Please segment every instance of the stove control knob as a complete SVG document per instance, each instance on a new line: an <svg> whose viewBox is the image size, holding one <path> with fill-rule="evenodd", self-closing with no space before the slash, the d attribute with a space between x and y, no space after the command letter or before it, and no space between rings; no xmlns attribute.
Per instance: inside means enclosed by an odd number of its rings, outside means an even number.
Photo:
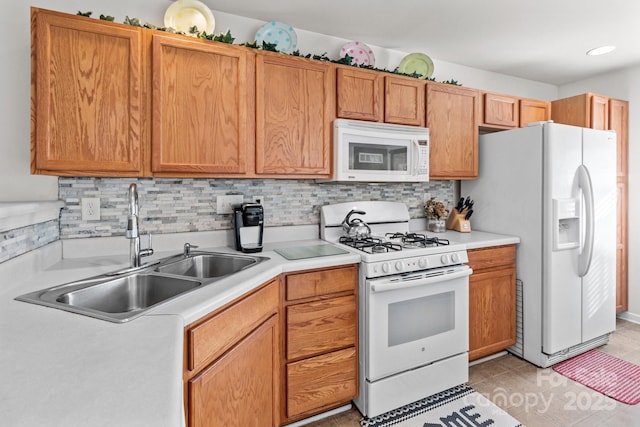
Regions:
<svg viewBox="0 0 640 427"><path fill-rule="evenodd" d="M382 270L384 273L388 273L390 268L389 263L386 263L386 262L382 264Z"/></svg>
<svg viewBox="0 0 640 427"><path fill-rule="evenodd" d="M444 266L445 265L449 263L449 258L448 254L443 254L441 257L441 262Z"/></svg>
<svg viewBox="0 0 640 427"><path fill-rule="evenodd" d="M397 261L395 265L396 272L397 271L402 271L403 269L403 265L402 261Z"/></svg>
<svg viewBox="0 0 640 427"><path fill-rule="evenodd" d="M428 264L427 259L425 258L420 258L418 262L420 268L426 268Z"/></svg>
<svg viewBox="0 0 640 427"><path fill-rule="evenodd" d="M461 261L460 257L458 253L453 253L451 256L451 260L456 263L459 263Z"/></svg>

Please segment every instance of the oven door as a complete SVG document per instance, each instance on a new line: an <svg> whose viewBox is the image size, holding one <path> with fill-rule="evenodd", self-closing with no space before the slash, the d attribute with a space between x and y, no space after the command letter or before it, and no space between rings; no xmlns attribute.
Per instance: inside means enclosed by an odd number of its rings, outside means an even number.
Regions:
<svg viewBox="0 0 640 427"><path fill-rule="evenodd" d="M468 277L472 271L467 265L462 265L407 274L366 280L366 321L365 325L367 361L366 366L366 376L369 381L374 381L400 372L429 364L468 351Z"/></svg>

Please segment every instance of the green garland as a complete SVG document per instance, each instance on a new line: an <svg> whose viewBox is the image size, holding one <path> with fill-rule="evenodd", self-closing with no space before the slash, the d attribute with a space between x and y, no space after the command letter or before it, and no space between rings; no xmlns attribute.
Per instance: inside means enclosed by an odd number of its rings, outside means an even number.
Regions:
<svg viewBox="0 0 640 427"><path fill-rule="evenodd" d="M123 22L126 25L140 27L177 34L196 36L201 39L214 41L229 44L233 44L235 40L228 29L226 33L219 33L218 35L208 34L204 31L200 32L196 26L191 27L188 32L178 31L171 27L160 27L149 23L141 24L139 19L126 16ZM326 51L322 55L312 54L302 55L299 50L295 50L289 55L340 64L389 73L422 79L421 75L415 72L410 74L400 72L397 66L394 70L376 68L370 65L358 64L354 64L351 56L347 55L337 60L333 60L328 57ZM251 43L247 42L238 45L240 46L274 52L278 52L276 43L270 43L263 41L261 45L255 40ZM441 83L459 86L463 85L453 79L441 81ZM114 17L102 15L98 19L112 22L114 21ZM78 11L77 15L91 18L92 12L84 12ZM436 81L434 77L430 77L423 80Z"/></svg>

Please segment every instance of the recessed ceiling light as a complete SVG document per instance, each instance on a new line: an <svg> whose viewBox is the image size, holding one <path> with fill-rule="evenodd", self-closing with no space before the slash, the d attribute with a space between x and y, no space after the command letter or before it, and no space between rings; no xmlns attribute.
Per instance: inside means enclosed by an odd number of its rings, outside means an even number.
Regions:
<svg viewBox="0 0 640 427"><path fill-rule="evenodd" d="M616 47L612 45L607 45L609 46L603 46L591 49L590 50L585 53L590 56L594 56L606 54L612 52Z"/></svg>

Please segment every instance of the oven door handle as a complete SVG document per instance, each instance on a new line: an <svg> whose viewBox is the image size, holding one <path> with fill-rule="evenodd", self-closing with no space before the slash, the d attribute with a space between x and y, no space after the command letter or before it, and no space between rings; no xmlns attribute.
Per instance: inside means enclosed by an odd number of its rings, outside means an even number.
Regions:
<svg viewBox="0 0 640 427"><path fill-rule="evenodd" d="M457 271L434 275L429 277L417 278L413 280L397 281L386 280L379 283L372 283L370 286L371 292L378 293L380 292L393 291L420 286L424 286L456 279L471 275L473 271L471 268L464 268Z"/></svg>

